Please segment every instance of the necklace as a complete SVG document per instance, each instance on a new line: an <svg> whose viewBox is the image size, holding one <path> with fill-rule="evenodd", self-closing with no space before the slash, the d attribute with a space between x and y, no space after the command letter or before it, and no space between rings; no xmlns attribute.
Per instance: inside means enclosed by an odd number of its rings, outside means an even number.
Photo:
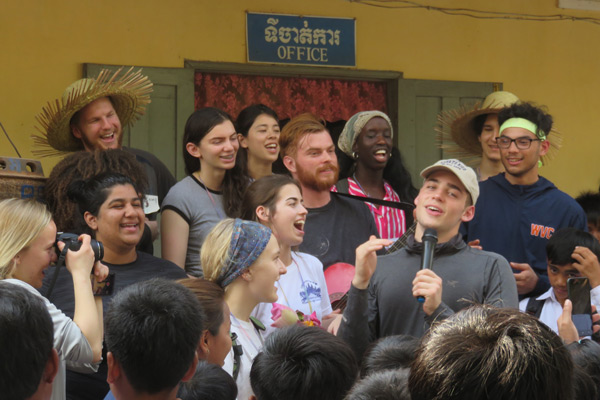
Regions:
<svg viewBox="0 0 600 400"><path fill-rule="evenodd" d="M193 173L194 177L198 179L208 196L216 213L219 218L220 219L224 219L224 216L220 209L218 208L214 199L211 193L206 184L205 184L200 176L199 172L198 171Z"/></svg>
<svg viewBox="0 0 600 400"><path fill-rule="evenodd" d="M364 190L357 178L355 174L353 174L352 177L355 182L358 186L361 191L367 196L365 197L373 197L365 190Z"/></svg>
<svg viewBox="0 0 600 400"><path fill-rule="evenodd" d="M307 300L309 308L309 314L313 313L312 303L309 296L307 287L305 285L305 281L303 278L302 271L301 273L300 267L294 258L292 256L292 260L293 264L295 264L299 274L302 285L303 292ZM284 297L286 303L288 307L292 309L291 305L283 288L281 285L280 281L277 281L277 284L280 290ZM283 264L281 260L279 261Z"/></svg>

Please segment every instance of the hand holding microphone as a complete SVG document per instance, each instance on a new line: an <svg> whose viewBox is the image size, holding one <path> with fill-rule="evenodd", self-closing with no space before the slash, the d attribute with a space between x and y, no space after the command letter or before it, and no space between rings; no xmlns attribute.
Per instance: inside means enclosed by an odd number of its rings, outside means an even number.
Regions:
<svg viewBox="0 0 600 400"><path fill-rule="evenodd" d="M432 228L427 228L424 233L422 237L423 248L422 259L420 270L428 269L432 269L434 253L438 238L436 230ZM425 296L417 296L418 302L423 303L425 302Z"/></svg>

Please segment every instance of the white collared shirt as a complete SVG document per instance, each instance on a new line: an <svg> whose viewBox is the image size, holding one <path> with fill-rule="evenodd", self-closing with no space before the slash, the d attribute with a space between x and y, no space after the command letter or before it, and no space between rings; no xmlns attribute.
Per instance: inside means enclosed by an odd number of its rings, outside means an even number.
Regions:
<svg viewBox="0 0 600 400"><path fill-rule="evenodd" d="M550 288L548 291L538 297L537 300L545 300L539 319L541 321L558 334L558 330L557 321L562 313L562 307L556 298L553 288ZM600 285L590 290L591 304L596 306L596 307L600 313ZM526 298L520 301L519 307L521 311L525 312L530 298Z"/></svg>

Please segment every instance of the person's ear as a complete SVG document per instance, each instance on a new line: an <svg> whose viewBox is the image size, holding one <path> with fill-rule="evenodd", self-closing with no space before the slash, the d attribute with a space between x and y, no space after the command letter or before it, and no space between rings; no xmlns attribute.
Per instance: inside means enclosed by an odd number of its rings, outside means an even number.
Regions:
<svg viewBox="0 0 600 400"><path fill-rule="evenodd" d="M72 134L75 138L80 139L81 139L83 135L77 126L73 124L70 125L70 126Z"/></svg>
<svg viewBox="0 0 600 400"><path fill-rule="evenodd" d="M464 222L468 222L472 220L474 218L475 214L475 206L471 205L467 207L464 209L461 219Z"/></svg>
<svg viewBox="0 0 600 400"><path fill-rule="evenodd" d="M287 155L283 157L283 162L285 167L292 173L296 173L297 171L296 163L295 159Z"/></svg>
<svg viewBox="0 0 600 400"><path fill-rule="evenodd" d="M546 155L548 153L550 146L550 142L547 140L545 140L541 142L540 148L539 155L542 156Z"/></svg>
<svg viewBox="0 0 600 400"><path fill-rule="evenodd" d="M97 230L98 226L97 217L92 214L88 211L87 210L84 214L84 219L87 225L93 230Z"/></svg>
<svg viewBox="0 0 600 400"><path fill-rule="evenodd" d="M190 380L194 375L196 371L196 368L199 362L197 353L195 351L194 356L194 357L190 366L181 380L181 382L186 382Z"/></svg>
<svg viewBox="0 0 600 400"><path fill-rule="evenodd" d="M257 207L255 212L260 222L268 222L269 220L269 210L265 207L261 205Z"/></svg>
<svg viewBox="0 0 600 400"><path fill-rule="evenodd" d="M107 356L107 365L108 369L107 376L107 380L106 378L107 383L114 383L120 379L121 373L120 366L118 362L114 357L113 353L108 351Z"/></svg>
<svg viewBox="0 0 600 400"><path fill-rule="evenodd" d="M201 336L198 346L198 358L203 360L207 359L210 352L209 343L208 344L209 339L208 334L209 336L209 332L208 330L204 330Z"/></svg>
<svg viewBox="0 0 600 400"><path fill-rule="evenodd" d="M201 158L201 152L199 146L191 142L187 142L189 143L186 143L186 151L191 155L196 158Z"/></svg>
<svg viewBox="0 0 600 400"><path fill-rule="evenodd" d="M52 349L50 356L47 361L46 365L44 369L42 378L44 382L48 384L52 384L59 370L59 361L57 351L54 349Z"/></svg>
<svg viewBox="0 0 600 400"><path fill-rule="evenodd" d="M240 276L242 279L248 282L252 281L252 273L250 270L250 268L247 268Z"/></svg>
<svg viewBox="0 0 600 400"><path fill-rule="evenodd" d="M240 145L240 147L247 149L248 147L248 143L247 138L243 135L239 133L238 132L237 138L238 136L238 141Z"/></svg>

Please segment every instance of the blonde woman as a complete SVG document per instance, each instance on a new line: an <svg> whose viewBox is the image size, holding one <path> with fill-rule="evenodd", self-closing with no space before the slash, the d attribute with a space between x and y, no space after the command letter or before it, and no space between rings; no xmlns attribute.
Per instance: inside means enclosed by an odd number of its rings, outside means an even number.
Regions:
<svg viewBox="0 0 600 400"><path fill-rule="evenodd" d="M56 226L49 212L43 204L30 200L8 199L0 201L0 278L7 282L23 287L42 299L47 307L54 325L54 345L59 357L59 370L53 386L52 399L65 399L65 363L84 369L96 370L97 365L90 365L101 360L103 328L102 302L100 297L94 298L90 281L92 270L99 281L105 279L109 269L99 262L94 264L94 253L90 245L90 236L82 234L79 238L82 244L78 251L67 251L65 264L72 276L75 298L75 314L72 320L35 290L41 287L45 271L56 258L54 246L56 238ZM58 246L61 251L65 243L59 242Z"/></svg>
<svg viewBox="0 0 600 400"><path fill-rule="evenodd" d="M251 320L251 312L260 303L278 301L277 290L275 283L286 271L285 266L279 262L279 245L269 228L258 223L236 219L225 219L215 226L206 239L201 251L201 262L205 279L218 283L225 291L225 299L230 310L231 333L237 336L233 348L226 357L224 369L233 376L238 387L238 398L247 400L252 393L249 378L250 369L254 358L263 347L262 325L256 320Z"/></svg>

